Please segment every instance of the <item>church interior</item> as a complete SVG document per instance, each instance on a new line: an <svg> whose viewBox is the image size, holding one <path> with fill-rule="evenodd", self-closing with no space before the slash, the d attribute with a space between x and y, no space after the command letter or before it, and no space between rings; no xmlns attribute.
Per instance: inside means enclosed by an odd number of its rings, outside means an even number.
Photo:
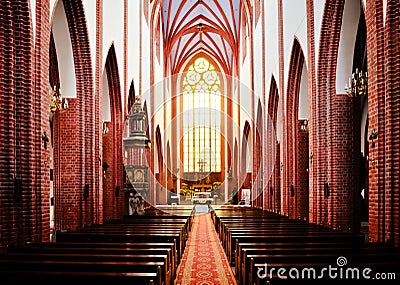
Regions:
<svg viewBox="0 0 400 285"><path fill-rule="evenodd" d="M301 269L308 268L307 284L326 284L354 282L354 274L365 283L393 282L400 278L400 184L400 2L395 0L0 0L0 285L19 285L31 281L42 284L84 284L103 281L122 284L167 285L208 284L239 285L269 284L305 284ZM336 266L341 278L324 270L330 265Z"/></svg>

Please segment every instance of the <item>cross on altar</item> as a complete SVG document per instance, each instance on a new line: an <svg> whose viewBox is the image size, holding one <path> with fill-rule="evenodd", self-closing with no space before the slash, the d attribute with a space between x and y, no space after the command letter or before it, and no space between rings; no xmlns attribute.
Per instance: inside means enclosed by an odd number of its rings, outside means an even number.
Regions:
<svg viewBox="0 0 400 285"><path fill-rule="evenodd" d="M201 160L196 163L200 166L199 167L200 172L203 172L203 167L208 163L205 161L202 160L204 159L199 159Z"/></svg>

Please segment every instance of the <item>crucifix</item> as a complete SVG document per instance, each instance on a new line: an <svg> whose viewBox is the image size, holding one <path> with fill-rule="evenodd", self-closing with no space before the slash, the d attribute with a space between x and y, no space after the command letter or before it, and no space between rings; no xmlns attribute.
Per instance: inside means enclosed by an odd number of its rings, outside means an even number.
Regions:
<svg viewBox="0 0 400 285"><path fill-rule="evenodd" d="M202 172L203 172L203 167L208 163L205 161L202 160L204 159L199 159L201 160L196 163L199 165L199 171Z"/></svg>
<svg viewBox="0 0 400 285"><path fill-rule="evenodd" d="M49 141L49 139L45 130L42 136L43 144L44 144L44 148L47 149L47 144Z"/></svg>

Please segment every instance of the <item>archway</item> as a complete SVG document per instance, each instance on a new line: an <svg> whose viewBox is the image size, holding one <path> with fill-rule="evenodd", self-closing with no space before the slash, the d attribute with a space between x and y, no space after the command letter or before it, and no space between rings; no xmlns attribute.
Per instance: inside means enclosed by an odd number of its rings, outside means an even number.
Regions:
<svg viewBox="0 0 400 285"><path fill-rule="evenodd" d="M285 203L287 203L288 215L292 218L308 219L308 201L309 193L308 184L309 180L308 169L308 155L309 151L308 146L308 78L304 55L298 39L294 39L289 71L289 81L287 95L287 153L284 178L285 179L283 195Z"/></svg>
<svg viewBox="0 0 400 285"><path fill-rule="evenodd" d="M263 207L270 210L276 212L280 211L280 200L281 202L280 193L280 148L278 139L277 135L277 131L279 96L277 85L274 76L272 76L270 86L268 105L267 130L267 146L268 150L267 157L267 173L269 176L265 178L269 180L268 181L265 195L266 199L263 201L267 204Z"/></svg>
<svg viewBox="0 0 400 285"><path fill-rule="evenodd" d="M240 204L243 197L243 189L250 190L251 194L252 184L252 166L253 168L252 161L252 150L251 141L252 143L251 134L251 127L248 121L245 121L242 137L241 157L240 162L241 167L240 168L239 180L240 186L238 194L238 199ZM251 202L255 197L249 197Z"/></svg>
<svg viewBox="0 0 400 285"><path fill-rule="evenodd" d="M102 141L103 150L102 157L103 189L103 214L105 219L120 217L122 213L126 213L123 206L127 199L121 197L123 185L122 181L123 177L122 163L122 132L121 128L122 124L122 110L120 82L114 44L109 49L105 64L103 75L102 110L102 120L103 124Z"/></svg>
<svg viewBox="0 0 400 285"><path fill-rule="evenodd" d="M163 205L167 203L167 190L165 187L164 163L163 150L163 146L160 128L157 124L155 135L155 142L156 152L155 156L157 157L157 160L155 160L155 169L156 187L155 192L156 190L156 204L159 205Z"/></svg>
<svg viewBox="0 0 400 285"><path fill-rule="evenodd" d="M257 106L256 126L254 133L255 139L254 143L255 145L254 149L253 176L254 185L253 190L253 206L259 208L263 207L264 179L264 170L262 161L263 159L263 150L262 146L263 138L263 131L264 127L263 120L263 109L259 98Z"/></svg>
<svg viewBox="0 0 400 285"><path fill-rule="evenodd" d="M99 140L99 114L93 111L99 107L99 100L96 100L93 84L92 62L87 25L85 15L84 6L81 0L76 1L65 0L57 2L52 23L52 30L57 57L57 65L63 69L67 74L60 74L59 79L60 86L65 89L61 93L64 97L69 98L67 111L57 113L53 124L54 134L54 144L57 150L54 154L54 184L55 230L74 229L78 226L98 222L101 214L98 210L97 188L100 182L100 167L99 158L101 154L97 144Z"/></svg>

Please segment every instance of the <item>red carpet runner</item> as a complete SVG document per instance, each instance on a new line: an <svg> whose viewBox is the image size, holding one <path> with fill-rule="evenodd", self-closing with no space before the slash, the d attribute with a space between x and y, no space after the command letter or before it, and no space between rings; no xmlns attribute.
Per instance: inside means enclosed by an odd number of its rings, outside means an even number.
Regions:
<svg viewBox="0 0 400 285"><path fill-rule="evenodd" d="M193 284L200 285L236 285L237 283L233 272L229 264L225 253L221 245L209 213L196 215L194 218L193 226L184 252L182 260L177 270L177 277L175 281L175 285L189 285Z"/></svg>

